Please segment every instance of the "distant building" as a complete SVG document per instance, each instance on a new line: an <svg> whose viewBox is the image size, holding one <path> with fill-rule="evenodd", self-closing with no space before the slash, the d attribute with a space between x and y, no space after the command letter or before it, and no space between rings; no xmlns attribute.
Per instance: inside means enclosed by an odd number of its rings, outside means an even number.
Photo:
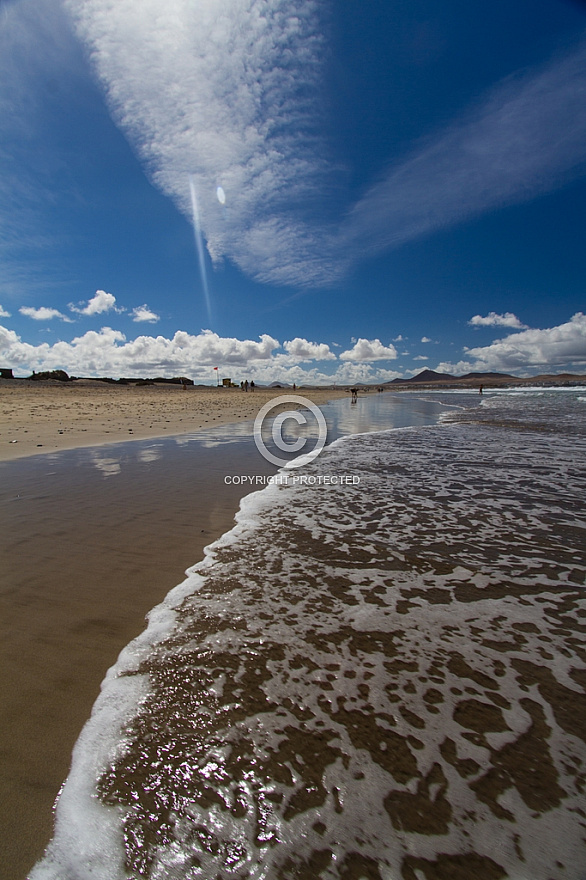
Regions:
<svg viewBox="0 0 586 880"><path fill-rule="evenodd" d="M12 369L8 368L0 368L0 378L5 379L10 379L14 378L13 375Z"/></svg>
<svg viewBox="0 0 586 880"><path fill-rule="evenodd" d="M223 378L222 383L223 386L226 387L232 387L232 382L231 378Z"/></svg>

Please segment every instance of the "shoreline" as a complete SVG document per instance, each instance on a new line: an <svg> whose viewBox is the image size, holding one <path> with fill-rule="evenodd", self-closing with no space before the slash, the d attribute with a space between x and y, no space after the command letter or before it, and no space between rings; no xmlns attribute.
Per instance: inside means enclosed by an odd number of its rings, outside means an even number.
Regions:
<svg viewBox="0 0 586 880"><path fill-rule="evenodd" d="M0 750L4 756L0 790L0 821L3 831L0 856L8 880L24 880L53 836L53 804L68 774L73 747L90 714L108 669L115 663L121 650L147 627L146 615L184 580L186 570L204 558L204 549L233 527L241 498L255 489L249 485L226 485L223 476L236 468L239 474L270 474L276 470L258 454L252 434L225 444L212 445L189 426L184 433L194 433L182 443L178 433L148 447L123 437L70 449L45 449L58 455L36 454L37 449L1 462L0 517L4 563L0 576L0 612L4 627L0 653L5 685L0 696ZM246 404L256 412L269 396L257 392ZM222 424L218 416L209 427Z"/></svg>
<svg viewBox="0 0 586 880"><path fill-rule="evenodd" d="M252 392L216 387L207 388L188 386L185 390L178 385L128 386L101 385L97 383L48 383L31 382L24 386L20 383L26 380L1 380L0 388L0 461L9 461L37 455L81 448L96 447L137 440L155 439L183 435L253 419L264 403L281 395L294 393L319 405L348 395L345 390L327 388L315 389L259 388Z"/></svg>
<svg viewBox="0 0 586 880"><path fill-rule="evenodd" d="M179 626L167 646L149 661L153 687L114 766L104 754L99 787L108 804L128 809L126 858L141 877L152 847L163 853L169 840L166 809L153 810L149 793L157 789L158 804L173 804L180 851L156 859L170 869L201 849L185 828L208 828L206 811L218 790L223 805L244 769L266 791L276 779L285 824L303 812L303 834L282 834L284 873L310 874L325 846L336 852L340 875L383 862L397 874L450 869L489 876L551 876L553 865L575 878L583 855L579 766L584 753L579 719L585 689L580 667L583 564L577 566L580 532L568 528L569 515L582 509L583 480L565 487L564 475L586 451L573 436L556 435L556 447L544 446L541 430L529 432L521 452L519 428L488 419L486 431L472 419L426 439L409 432L375 436L369 449L360 440L341 453L344 465L360 472L366 483L358 493L337 489L334 496L307 488L282 494L276 504L253 499L208 583L192 585L193 602L181 602ZM77 864L78 852L72 840L85 837L84 799L94 805L86 787L76 788L75 772L59 808L62 835L51 852L59 865ZM90 779L100 770L92 762L113 720L108 710L100 722L100 706L111 705L107 689L75 758L91 763ZM242 833L234 835L213 809L213 833L219 841L248 839L245 829L257 830L262 808L238 811ZM118 669L136 670L141 654L137 644L122 657ZM109 849L99 841L92 805L92 850L98 859ZM238 803L255 804L252 781ZM392 491L373 462L381 461L392 479ZM218 772L197 774L211 755ZM554 852L544 870L540 846L550 851ZM348 846L340 845L345 812ZM190 723L197 727L196 741L185 735ZM214 712L201 715L211 693ZM164 612L153 629L166 632ZM217 873L206 860L205 876ZM344 791L343 802L328 792ZM334 473L340 453L328 464ZM218 741L231 744L224 755ZM159 771L164 747L165 775ZM283 765L296 769L290 779Z"/></svg>

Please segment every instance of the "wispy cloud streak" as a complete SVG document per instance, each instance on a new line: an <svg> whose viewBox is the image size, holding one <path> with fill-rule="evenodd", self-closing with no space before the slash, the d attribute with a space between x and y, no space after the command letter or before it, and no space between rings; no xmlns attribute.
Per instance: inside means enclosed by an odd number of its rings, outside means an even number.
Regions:
<svg viewBox="0 0 586 880"><path fill-rule="evenodd" d="M363 251L380 252L497 208L522 202L554 189L586 170L586 46L583 42L572 54L551 63L539 72L508 80L494 89L491 95L464 119L452 125L391 170L349 212L345 229L345 239L354 246L359 243Z"/></svg>
<svg viewBox="0 0 586 880"><path fill-rule="evenodd" d="M262 281L301 284L323 284L338 273L337 254L332 252L331 235L308 221L333 172L325 160L326 148L320 137L319 96L324 39L319 0L204 0L196 4L179 0L68 0L80 37L84 40L116 121L129 139L154 183L190 218L193 210L190 180L195 184L202 231L213 262L229 256L246 273ZM218 186L222 188L223 203L217 199Z"/></svg>
<svg viewBox="0 0 586 880"><path fill-rule="evenodd" d="M512 77L494 88L462 117L419 144L404 160L396 162L352 205L341 211L343 198L322 129L322 80L327 34L324 24L326 0L138 0L65 0L106 93L114 118L132 144L151 179L191 219L193 215L193 190L196 186L200 229L213 262L228 258L256 281L306 288L333 284L366 256L380 253L490 211L535 198L584 173L586 149L586 43L538 70Z"/></svg>

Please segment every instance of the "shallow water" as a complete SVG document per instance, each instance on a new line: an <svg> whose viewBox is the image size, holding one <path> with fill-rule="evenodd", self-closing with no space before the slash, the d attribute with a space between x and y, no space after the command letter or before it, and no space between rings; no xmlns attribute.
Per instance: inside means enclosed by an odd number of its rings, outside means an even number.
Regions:
<svg viewBox="0 0 586 880"><path fill-rule="evenodd" d="M495 878L580 880L586 872L585 821L583 808L584 720L586 716L585 585L586 404L583 393L525 392L522 397L503 393L448 411L441 425L401 429L338 441L297 472L308 479L271 486L244 499L236 528L213 546L209 555L151 616L150 629L126 649L104 683L103 693L76 748L73 767L58 808L57 834L48 856L31 877L40 878L280 878Z"/></svg>

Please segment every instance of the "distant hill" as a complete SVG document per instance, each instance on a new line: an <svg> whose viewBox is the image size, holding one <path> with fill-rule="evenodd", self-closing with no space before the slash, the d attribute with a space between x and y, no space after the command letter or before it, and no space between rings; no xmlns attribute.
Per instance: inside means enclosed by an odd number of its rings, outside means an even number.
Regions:
<svg viewBox="0 0 586 880"><path fill-rule="evenodd" d="M461 376L455 376L426 369L417 375L407 379L395 379L384 384L385 387L423 384L430 385L440 382L453 387L463 386L468 387L476 387L480 384L485 383L489 385L505 387L530 385L535 384L547 386L553 386L579 384L585 382L585 377L575 374L568 373L552 374L542 374L532 377L519 377L509 374L497 372L471 372Z"/></svg>
<svg viewBox="0 0 586 880"><path fill-rule="evenodd" d="M399 384L425 383L436 382L454 381L457 378L449 374L439 373L429 369L426 369L417 375L408 379L395 379L385 383L386 385Z"/></svg>
<svg viewBox="0 0 586 880"><path fill-rule="evenodd" d="M457 378L464 380L482 379L486 380L497 379L511 379L515 378L510 374L495 372L471 372Z"/></svg>

